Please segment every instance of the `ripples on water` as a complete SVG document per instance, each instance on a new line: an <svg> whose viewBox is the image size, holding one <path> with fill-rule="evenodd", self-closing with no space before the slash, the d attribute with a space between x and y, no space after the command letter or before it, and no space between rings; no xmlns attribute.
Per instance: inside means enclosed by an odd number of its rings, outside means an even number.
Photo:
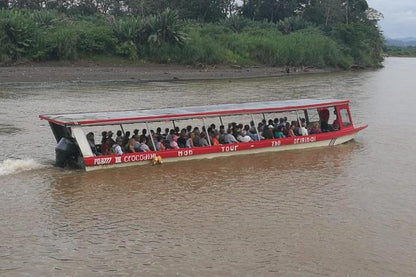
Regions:
<svg viewBox="0 0 416 277"><path fill-rule="evenodd" d="M2 170L26 161L34 169L1 176L0 275L132 275L136 274L177 275L296 275L350 275L354 276L411 275L416 271L415 249L416 225L415 221L414 157L415 147L411 140L403 139L416 133L413 121L405 120L416 116L412 107L414 78L403 79L401 75L416 66L416 61L411 59L388 59L384 69L377 71L250 80L179 82L172 83L38 84L28 87L19 85L2 88L9 95L22 93L22 97L6 97L0 103L0 110L8 112L3 124L18 131L0 133L0 138L7 147L0 156ZM52 168L54 140L47 124L37 119L38 114L65 111L86 111L93 105L95 110L109 110L175 106L185 102L190 105L301 98L350 98L354 121L371 125L355 141L336 147L223 158L92 172L68 171ZM389 132L400 121L405 127ZM123 100L120 104L112 101L115 94ZM388 113L393 106L395 121ZM28 154L32 158L18 161Z"/></svg>

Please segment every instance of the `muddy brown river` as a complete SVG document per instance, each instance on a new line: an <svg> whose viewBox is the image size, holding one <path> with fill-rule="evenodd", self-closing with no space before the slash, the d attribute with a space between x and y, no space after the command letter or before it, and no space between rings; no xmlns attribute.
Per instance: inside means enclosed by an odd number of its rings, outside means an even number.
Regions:
<svg viewBox="0 0 416 277"><path fill-rule="evenodd" d="M0 276L326 276L416 276L416 270L416 58L388 58L380 70L256 79L161 82L90 82L4 83L0 89ZM370 125L354 141L340 146L186 162L89 172L57 169L53 166L55 141L47 123L38 119L38 114L166 107L291 99L326 98L350 99L354 123Z"/></svg>

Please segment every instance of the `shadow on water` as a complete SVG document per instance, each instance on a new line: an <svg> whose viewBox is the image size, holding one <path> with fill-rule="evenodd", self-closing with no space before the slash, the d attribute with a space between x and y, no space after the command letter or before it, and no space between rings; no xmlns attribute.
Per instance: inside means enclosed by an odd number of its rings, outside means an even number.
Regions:
<svg viewBox="0 0 416 277"><path fill-rule="evenodd" d="M359 143L353 141L348 143L334 147L329 147L248 155L169 163L158 166L145 165L88 172L68 172L56 175L52 184L55 198L59 203L61 199L73 199L74 193L83 194L82 198L89 203L94 202L100 206L100 201L94 201L94 199L112 198L113 202L115 197L126 197L132 200L133 195L142 194L152 194L153 198L161 195L190 192L194 193L228 189L232 191L241 186L252 186L253 190L257 186L268 183L283 188L296 184L296 189L301 189L302 184L309 184L311 180L318 180L316 185L323 186L334 181L348 169L347 164L352 163L354 152L359 152L363 146Z"/></svg>

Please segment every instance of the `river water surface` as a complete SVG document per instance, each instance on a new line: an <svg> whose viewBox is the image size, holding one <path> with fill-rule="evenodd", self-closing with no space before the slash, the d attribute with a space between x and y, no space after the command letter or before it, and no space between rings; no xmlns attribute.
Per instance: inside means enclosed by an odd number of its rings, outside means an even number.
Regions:
<svg viewBox="0 0 416 277"><path fill-rule="evenodd" d="M416 276L416 74L416 59L388 58L383 69L372 71L294 76L261 79L139 83L7 83L0 87L0 262L0 276L147 276L231 276ZM89 172L62 170L53 167L55 143L47 122L38 120L38 114L166 107L290 99L329 98L350 99L354 123L370 125L353 142L333 147L167 164L156 167L148 166Z"/></svg>

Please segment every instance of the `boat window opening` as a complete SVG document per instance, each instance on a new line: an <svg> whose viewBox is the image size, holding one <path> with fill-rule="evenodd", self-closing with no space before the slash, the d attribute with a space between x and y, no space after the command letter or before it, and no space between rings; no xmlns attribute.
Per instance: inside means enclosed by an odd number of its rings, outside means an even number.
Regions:
<svg viewBox="0 0 416 277"><path fill-rule="evenodd" d="M103 144L106 139L111 141L113 146L118 136L123 140L122 147L122 153L130 153L128 141L132 139L136 131L138 141L144 136L147 145L151 151L158 151L168 149L175 149L188 147L184 144L189 137L190 132L197 132L198 140L203 136L206 140L206 144L200 144L196 143L191 147L208 146L231 143L222 141L215 144L212 139L218 134L217 140L221 137L220 132L220 125L224 126L223 134L227 134L227 130L231 128L231 133L235 138L237 142L244 142L244 136L248 135L251 139L246 141L253 141L276 138L291 136L289 129L293 129L294 136L302 136L301 127L305 126L307 134L313 134L315 125L319 126L323 126L323 118L330 123L337 120L336 111L336 107L335 107L279 112L269 112L254 114L228 115L224 116L156 121L137 123L127 123L116 125L96 126L82 127L86 135L91 132L94 134L94 142L97 155L108 155L113 153L107 143ZM342 126L351 126L348 108L338 107L340 116L342 120ZM272 135L265 135L265 130L272 128ZM324 132L333 131L338 128L328 127ZM281 137L277 135L277 132L284 132ZM112 134L110 139L108 134ZM164 145L160 149L160 144Z"/></svg>
<svg viewBox="0 0 416 277"><path fill-rule="evenodd" d="M99 154L109 154L107 146L103 148L102 144L111 132L113 141L117 138L116 133L121 131L123 140L123 153L129 152L126 145L125 136L129 135L128 139L132 139L136 132L139 138L145 135L146 143L151 150L157 150L154 144L163 143L166 149L171 149L172 134L178 139L182 130L189 128L193 131L197 129L199 133L205 133L208 146L212 146L212 124L214 124L217 132L221 131L219 126L224 125L224 133L229 128L233 130L232 134L236 137L249 133L253 141L258 140L258 138L265 139L262 132L271 125L274 133L281 125L286 137L288 130L292 124L299 126L306 122L306 118L302 117L304 110L288 112L277 112L254 114L230 115L231 116L212 117L196 118L180 120L174 120L156 121L140 123L100 126L86 127L85 134L92 132L95 134L94 138ZM319 121L319 115L317 110L310 109L306 112L311 122ZM161 137L160 141L156 138ZM189 129L186 134L189 135ZM294 135L301 135L297 133Z"/></svg>
<svg viewBox="0 0 416 277"><path fill-rule="evenodd" d="M307 109L309 110L305 110L305 115L307 115L307 117L305 117L307 124L308 128L311 128L313 124L317 123L320 124L320 119L319 114L317 109Z"/></svg>
<svg viewBox="0 0 416 277"><path fill-rule="evenodd" d="M343 108L341 109L340 109L339 113L341 117L342 126L345 127L347 127L351 125L349 114L348 110L344 108Z"/></svg>

